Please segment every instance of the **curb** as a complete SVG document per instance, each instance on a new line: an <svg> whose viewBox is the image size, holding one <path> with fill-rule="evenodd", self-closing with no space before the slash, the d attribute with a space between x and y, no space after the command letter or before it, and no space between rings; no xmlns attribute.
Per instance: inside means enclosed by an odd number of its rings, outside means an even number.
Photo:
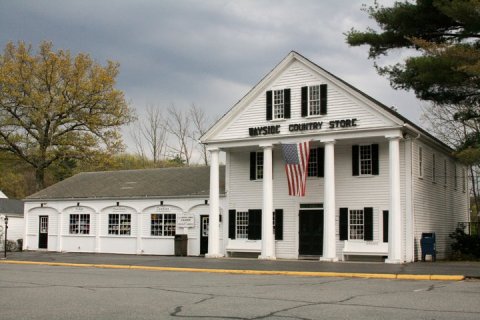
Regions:
<svg viewBox="0 0 480 320"><path fill-rule="evenodd" d="M83 267L109 269L127 269L134 270L157 271L191 272L214 273L242 274L245 275L282 275L293 276L316 277L335 277L354 278L377 279L421 280L450 281L460 281L466 278L462 275L427 275L405 274L392 274L370 273L315 272L291 271L252 270L218 269L190 268L167 267L145 266L123 265L99 264L88 264L72 263L50 262L25 261L7 260L1 260L0 264L38 265L70 267Z"/></svg>

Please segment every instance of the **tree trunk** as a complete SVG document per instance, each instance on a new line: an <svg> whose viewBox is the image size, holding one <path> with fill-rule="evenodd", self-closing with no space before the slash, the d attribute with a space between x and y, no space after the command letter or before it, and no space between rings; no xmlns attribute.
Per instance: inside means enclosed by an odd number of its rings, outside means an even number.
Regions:
<svg viewBox="0 0 480 320"><path fill-rule="evenodd" d="M35 170L35 180L36 184L35 187L35 191L37 192L45 188L45 168L43 167L36 167Z"/></svg>

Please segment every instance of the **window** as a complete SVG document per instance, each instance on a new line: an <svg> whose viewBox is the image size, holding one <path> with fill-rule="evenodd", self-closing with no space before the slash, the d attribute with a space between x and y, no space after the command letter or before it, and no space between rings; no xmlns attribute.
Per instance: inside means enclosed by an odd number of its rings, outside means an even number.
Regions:
<svg viewBox="0 0 480 320"><path fill-rule="evenodd" d="M444 159L444 185L446 188L447 184L447 178L448 166L447 161L448 160Z"/></svg>
<svg viewBox="0 0 480 320"><path fill-rule="evenodd" d="M274 120L289 119L290 117L290 100L291 102L290 95L290 89L285 89L281 90L270 90L266 92L266 121Z"/></svg>
<svg viewBox="0 0 480 320"><path fill-rule="evenodd" d="M130 235L131 233L131 214L109 214L108 223L108 234L113 235Z"/></svg>
<svg viewBox="0 0 480 320"><path fill-rule="evenodd" d="M310 150L309 160L307 170L308 177L317 177L318 175L318 158L317 149L315 148Z"/></svg>
<svg viewBox="0 0 480 320"><path fill-rule="evenodd" d="M324 148L314 148L310 149L309 162L308 161L307 172L307 176L310 177L324 177Z"/></svg>
<svg viewBox="0 0 480 320"><path fill-rule="evenodd" d="M372 144L370 145L352 145L352 176L373 175L379 175L379 144Z"/></svg>
<svg viewBox="0 0 480 320"><path fill-rule="evenodd" d="M302 117L323 115L327 114L327 84L322 84L320 85L306 86L301 88L301 115Z"/></svg>
<svg viewBox="0 0 480 320"><path fill-rule="evenodd" d="M372 158L371 145L361 145L360 148L360 175L368 175L372 174Z"/></svg>
<svg viewBox="0 0 480 320"><path fill-rule="evenodd" d="M419 164L418 162L419 170L419 177L423 178L423 148L421 147L419 147L419 159L418 157Z"/></svg>
<svg viewBox="0 0 480 320"><path fill-rule="evenodd" d="M176 228L176 214L151 214L151 236L175 236Z"/></svg>
<svg viewBox="0 0 480 320"><path fill-rule="evenodd" d="M464 168L462 168L462 191L465 192L466 190L466 182L467 184L466 177L466 173Z"/></svg>
<svg viewBox="0 0 480 320"><path fill-rule="evenodd" d="M263 152L251 152L250 155L250 180L256 180L263 179Z"/></svg>
<svg viewBox="0 0 480 320"><path fill-rule="evenodd" d="M249 213L247 212L236 212L236 238L239 239L247 239L248 237L248 231Z"/></svg>
<svg viewBox="0 0 480 320"><path fill-rule="evenodd" d="M69 229L69 233L72 234L89 234L90 228L90 214L70 214Z"/></svg>
<svg viewBox="0 0 480 320"><path fill-rule="evenodd" d="M273 93L273 119L284 119L285 112L284 107L284 91L282 90L274 90Z"/></svg>
<svg viewBox="0 0 480 320"><path fill-rule="evenodd" d="M436 183L436 155L434 154L432 154L432 182Z"/></svg>
<svg viewBox="0 0 480 320"><path fill-rule="evenodd" d="M364 217L363 210L350 210L349 223L350 236L349 237L350 240L363 240L364 238Z"/></svg>
<svg viewBox="0 0 480 320"><path fill-rule="evenodd" d="M320 115L320 87L321 86L318 85L314 86L310 86L309 89L309 115L311 116L316 115Z"/></svg>
<svg viewBox="0 0 480 320"><path fill-rule="evenodd" d="M456 162L454 165L454 189L457 190L458 186L457 168Z"/></svg>
<svg viewBox="0 0 480 320"><path fill-rule="evenodd" d="M355 240L372 241L374 232L373 231L373 207L366 207L362 209L354 209L350 210L350 212L348 208L340 208L339 226L340 236L340 240Z"/></svg>

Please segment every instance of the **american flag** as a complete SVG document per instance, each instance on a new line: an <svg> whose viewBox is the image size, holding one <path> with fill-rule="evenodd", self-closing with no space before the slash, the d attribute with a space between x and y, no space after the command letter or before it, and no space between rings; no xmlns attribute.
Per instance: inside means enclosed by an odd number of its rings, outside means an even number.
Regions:
<svg viewBox="0 0 480 320"><path fill-rule="evenodd" d="M310 142L308 141L295 144L282 144L282 150L285 163L285 168L287 176L289 195L294 196L305 196L306 187L307 169L309 160L310 148Z"/></svg>

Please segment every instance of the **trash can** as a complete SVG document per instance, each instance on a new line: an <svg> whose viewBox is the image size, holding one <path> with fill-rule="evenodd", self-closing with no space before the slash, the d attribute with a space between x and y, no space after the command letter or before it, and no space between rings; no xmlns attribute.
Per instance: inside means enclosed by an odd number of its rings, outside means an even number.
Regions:
<svg viewBox="0 0 480 320"><path fill-rule="evenodd" d="M179 234L175 235L175 256L187 256L188 236L185 234Z"/></svg>
<svg viewBox="0 0 480 320"><path fill-rule="evenodd" d="M435 233L422 233L421 243L422 261L426 261L425 260L426 255L431 255L433 261L437 260L436 259L436 240Z"/></svg>

